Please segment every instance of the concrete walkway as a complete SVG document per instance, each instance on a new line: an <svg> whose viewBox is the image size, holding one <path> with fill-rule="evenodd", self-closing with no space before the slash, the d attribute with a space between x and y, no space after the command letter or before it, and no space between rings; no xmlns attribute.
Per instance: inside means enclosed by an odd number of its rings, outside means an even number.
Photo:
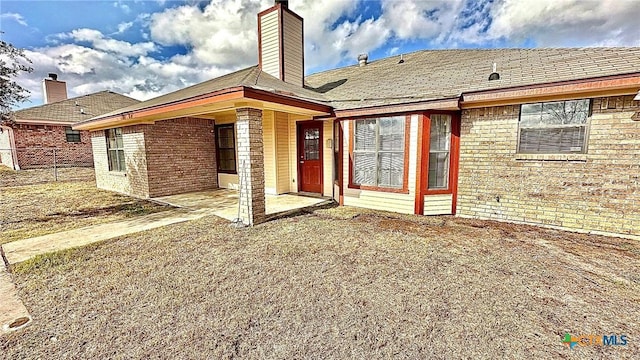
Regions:
<svg viewBox="0 0 640 360"><path fill-rule="evenodd" d="M177 209L156 213L127 220L89 226L77 229L12 242L2 245L4 260L7 264L16 264L30 259L38 255L81 246L117 237L203 217L209 215L209 211L204 210L192 211ZM14 284L5 264L0 264L0 324L1 332L5 333L17 330L29 325L31 318L23 303L19 298Z"/></svg>
<svg viewBox="0 0 640 360"><path fill-rule="evenodd" d="M20 329L28 325L31 321L31 317L23 303L19 298L14 284L11 277L4 264L0 264L0 323L1 333L6 333Z"/></svg>
<svg viewBox="0 0 640 360"><path fill-rule="evenodd" d="M30 259L38 255L83 246L121 236L213 215L228 219L235 219L237 212L237 191L217 191L188 194L155 199L181 208L109 223L88 226L82 228L11 242L0 246L6 264L16 264ZM29 325L31 318L26 308L19 298L14 284L5 264L0 264L0 328L3 333L14 331ZM267 212L273 215L282 214L295 209L320 205L329 201L325 199L309 198L290 195L267 196Z"/></svg>
<svg viewBox="0 0 640 360"><path fill-rule="evenodd" d="M9 264L14 264L25 261L38 255L82 246L117 237L199 218L209 215L209 211L190 211L177 209L165 211L125 220L102 224L94 225L72 230L16 241L2 245L5 257Z"/></svg>

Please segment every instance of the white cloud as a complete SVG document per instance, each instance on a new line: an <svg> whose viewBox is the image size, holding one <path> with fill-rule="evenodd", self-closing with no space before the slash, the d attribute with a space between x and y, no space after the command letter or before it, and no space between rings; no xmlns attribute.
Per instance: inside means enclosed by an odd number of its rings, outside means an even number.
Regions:
<svg viewBox="0 0 640 360"><path fill-rule="evenodd" d="M65 34L60 35L60 39L71 39L77 42L87 42L91 43L94 49L101 50L118 54L128 57L147 55L149 53L157 50L157 46L152 42L145 42L133 44L125 41L117 40L105 37L100 31L84 28L82 29L77 29Z"/></svg>
<svg viewBox="0 0 640 360"><path fill-rule="evenodd" d="M407 42L424 48L439 47L489 46L520 46L525 43L540 46L590 46L640 45L640 24L637 20L638 2L631 0L539 0L531 1L509 0L440 0L432 1L382 0L379 14L363 10L372 4L364 0L292 0L289 7L304 18L305 64L307 69L330 68L339 63L356 63L357 54L381 49L389 56L403 52ZM257 13L273 5L273 0L212 0L207 4L189 2L180 4L167 2L168 8L154 14L141 13L131 21L118 24L116 33L109 35L94 29L81 28L53 36L47 35L51 45L28 51L27 55L32 59L35 72L22 78L25 87L31 90L36 103L41 95L41 80L49 72L57 72L69 85L69 94L73 96L108 89L143 99L159 95L257 63ZM113 38L135 26L145 39L140 42L129 42ZM163 46L177 46L186 48L186 53L162 59L156 58ZM6 13L1 17L25 22L19 14ZM122 2L114 2L115 6L127 5Z"/></svg>
<svg viewBox="0 0 640 360"><path fill-rule="evenodd" d="M565 1L551 0L522 1L514 0L504 0L494 4L492 11L493 22L487 32L488 36L492 38L502 38L517 41L528 38L533 38L539 46L585 46L640 45L640 4L634 0L569 0Z"/></svg>
<svg viewBox="0 0 640 360"><path fill-rule="evenodd" d="M163 45L181 45L191 49L190 58L194 64L215 65L231 68L237 68L257 63L257 13L261 10L268 8L271 1L267 0L258 1L236 0L213 0L202 9L196 5L184 5L168 9L152 15L149 26L151 39Z"/></svg>
<svg viewBox="0 0 640 360"><path fill-rule="evenodd" d="M122 34L133 26L133 22L125 22L117 25L117 30L116 34Z"/></svg>
<svg viewBox="0 0 640 360"><path fill-rule="evenodd" d="M22 15L18 13L2 13L4 14L0 14L0 19L9 19L14 21L23 26L28 26L28 24Z"/></svg>
<svg viewBox="0 0 640 360"><path fill-rule="evenodd" d="M131 11L130 7L121 0L120 0L113 2L113 6L122 10L125 14L129 14Z"/></svg>

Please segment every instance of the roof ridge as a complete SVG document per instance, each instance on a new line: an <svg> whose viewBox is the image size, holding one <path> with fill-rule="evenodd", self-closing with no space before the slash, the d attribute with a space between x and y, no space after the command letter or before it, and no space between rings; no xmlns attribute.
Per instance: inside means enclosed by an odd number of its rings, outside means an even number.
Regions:
<svg viewBox="0 0 640 360"><path fill-rule="evenodd" d="M20 109L13 112L17 114L24 111L29 110L36 109L44 107L71 101L90 96L94 96L103 93L110 93L128 98L136 101L140 101L140 100L109 90L102 90L96 92L77 96L49 103L45 103L26 108Z"/></svg>

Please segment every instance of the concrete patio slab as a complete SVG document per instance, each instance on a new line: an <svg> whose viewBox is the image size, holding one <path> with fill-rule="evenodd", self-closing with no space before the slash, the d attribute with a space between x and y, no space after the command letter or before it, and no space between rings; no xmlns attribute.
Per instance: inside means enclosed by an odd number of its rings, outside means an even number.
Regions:
<svg viewBox="0 0 640 360"><path fill-rule="evenodd" d="M178 207L193 210L205 211L209 214L218 216L231 221L235 220L238 216L238 191L229 189L216 189L218 190L205 191L182 194L153 198L152 200ZM331 200L326 198L295 195L291 194L284 194L280 195L265 195L266 203L266 214L267 216L321 204Z"/></svg>

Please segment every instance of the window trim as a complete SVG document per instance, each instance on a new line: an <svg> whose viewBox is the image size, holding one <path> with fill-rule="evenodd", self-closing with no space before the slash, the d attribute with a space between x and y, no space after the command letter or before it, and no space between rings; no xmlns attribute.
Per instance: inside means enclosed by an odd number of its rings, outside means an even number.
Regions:
<svg viewBox="0 0 640 360"><path fill-rule="evenodd" d="M421 114L421 120L423 127L421 132L422 138L422 164L420 164L422 175L422 195L436 195L453 194L454 198L457 191L457 185L459 162L460 123L460 117L458 113L445 111L434 111ZM431 115L447 115L451 116L451 130L449 154L449 176L447 188L429 189L429 175L430 141L431 119Z"/></svg>
<svg viewBox="0 0 640 360"><path fill-rule="evenodd" d="M410 134L411 114L383 114L376 116L371 116L354 118L348 119L349 123L349 171L348 188L353 189L373 191L384 192L408 194L409 158ZM394 188L356 184L353 182L354 170L354 144L355 120L364 120L373 118L392 117L394 116L404 116L405 120L404 153L403 186L400 188Z"/></svg>
<svg viewBox="0 0 640 360"><path fill-rule="evenodd" d="M122 151L124 158L125 156L124 145L124 141L123 136L124 134L122 126L117 128L105 129L105 136L107 156L107 163L109 172L118 173L125 173L127 169L126 164L126 158L124 164L120 164L120 159L118 155L118 151ZM109 132L114 131L120 130L120 136L122 139L123 145L121 148L117 147L113 148L110 148L109 143ZM118 169L111 169L111 161L110 157L111 152L116 152L116 161L118 164ZM114 138L117 139L118 134L114 134Z"/></svg>
<svg viewBox="0 0 640 360"><path fill-rule="evenodd" d="M64 126L65 134L65 139L67 143L81 143L82 141L81 131L77 130L73 130L71 126L66 126L65 128ZM70 141L69 139L69 135L73 135L73 136L77 135L77 141Z"/></svg>
<svg viewBox="0 0 640 360"><path fill-rule="evenodd" d="M227 174L238 175L237 147L236 134L236 130L235 123L230 123L226 124L214 125L215 137L216 159L216 166L218 174ZM235 170L222 170L220 167L220 158L219 135L219 128L231 128L233 132L233 146L234 154ZM221 148L227 150L231 148L229 148Z"/></svg>
<svg viewBox="0 0 640 360"><path fill-rule="evenodd" d="M517 136L516 141L517 141L516 148L516 155L536 155L540 156L549 155L586 155L588 152L588 147L593 107L593 98L579 98L577 99L556 100L525 103L519 104ZM578 152L521 152L521 134L522 106L525 105L555 103L560 102L565 103L569 101L580 101L582 100L588 100L588 107L586 123L578 126L574 125L543 126L535 127L525 127L525 129L541 129L545 128L550 129L554 129L576 127L585 127L584 136L584 142L582 147L582 151Z"/></svg>

